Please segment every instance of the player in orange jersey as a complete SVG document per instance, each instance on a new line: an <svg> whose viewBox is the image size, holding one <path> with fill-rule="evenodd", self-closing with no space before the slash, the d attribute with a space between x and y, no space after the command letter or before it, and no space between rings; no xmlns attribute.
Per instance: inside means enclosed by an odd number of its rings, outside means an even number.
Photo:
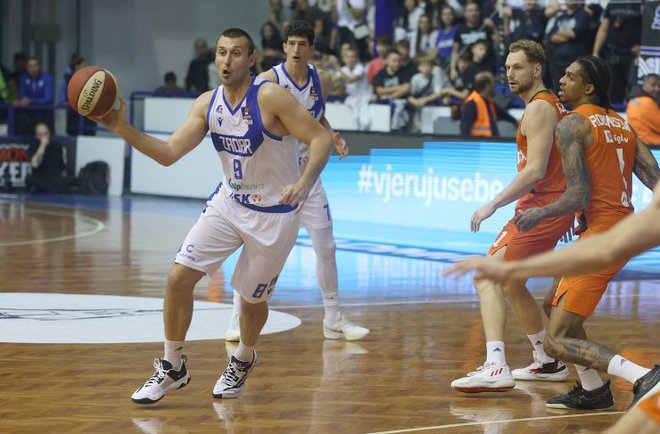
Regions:
<svg viewBox="0 0 660 434"><path fill-rule="evenodd" d="M607 92L611 82L611 74L606 63L597 57L580 57L567 68L560 82L560 98L575 109L558 125L558 141L567 181L567 190L558 201L544 207L527 210L516 217L516 226L523 231L528 231L544 219L579 210L580 239L573 249L587 248L591 243L589 238L608 230L634 211L631 202L633 172L649 189L654 187L660 175L656 160L624 119L608 108ZM610 281L626 262L618 260L591 274L562 278L555 295L545 345L548 354L561 360L575 363L579 373L585 366L624 378L633 384L634 404L646 395L652 393L660 381L660 366L650 369L639 366L598 344L588 341L583 326L585 320L591 315ZM547 405L554 408L603 409L614 405L608 382L604 384L595 371L580 377L582 381L569 393L549 400ZM480 267L486 262L482 259L477 259L449 268L445 274L460 273ZM518 278L540 274L561 275L560 268L552 267L541 273L538 267L533 273L513 274ZM487 264L496 268L504 267L499 264ZM537 260L532 258L520 262L525 263ZM484 272L482 276L497 277ZM506 267L517 267L515 263Z"/></svg>
<svg viewBox="0 0 660 434"><path fill-rule="evenodd" d="M526 106L517 134L518 159L517 164L518 172L511 184L492 200L474 213L471 222L471 231L478 231L482 222L489 217L499 208L517 200L516 216L526 209L545 206L559 199L566 187L559 154L555 142L555 134L558 121L568 113L556 96L545 88L541 77L545 54L541 45L528 39L512 43L506 60L507 78L512 91L522 98ZM473 282L478 291L486 340L486 362L474 372L453 381L450 386L455 390L468 393L505 391L515 386L515 380L531 380L561 381L567 377L568 371L564 364L547 355L543 348L545 332L540 311L526 287L526 278L503 286L486 280ZM521 259L531 255L553 249L558 241L571 227L573 220L571 215L563 215L545 220L529 232L519 232L512 219L503 229L488 252L492 257L502 261ZM506 321L506 298L510 303L516 316L521 323L533 347L534 362L528 367L511 371L506 363L503 339Z"/></svg>

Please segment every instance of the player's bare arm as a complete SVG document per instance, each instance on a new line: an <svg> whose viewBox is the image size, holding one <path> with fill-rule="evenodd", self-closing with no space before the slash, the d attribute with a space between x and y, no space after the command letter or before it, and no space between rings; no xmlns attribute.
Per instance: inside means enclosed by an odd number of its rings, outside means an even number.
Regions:
<svg viewBox="0 0 660 434"><path fill-rule="evenodd" d="M557 145L561 156L567 187L565 193L555 202L542 208L533 208L522 212L515 217L514 221L518 229L522 231L528 231L537 225L542 219L569 214L583 209L589 202L591 198L591 188L589 171L586 152L593 142L593 135L589 122L581 115L572 113L561 120L558 125L557 132Z"/></svg>
<svg viewBox="0 0 660 434"><path fill-rule="evenodd" d="M348 155L349 149L347 143L339 133L334 131L327 119L324 112L320 122L326 129L330 133L333 140L333 144L341 159ZM318 73L324 100L324 104L327 100L327 96L329 95L331 86L331 78L325 70L318 69Z"/></svg>
<svg viewBox="0 0 660 434"><path fill-rule="evenodd" d="M321 126L296 99L284 89L274 84L267 84L262 86L259 92L259 103L262 108L262 119L266 128L274 134L281 136L291 134L302 143L308 144L310 151L309 161L299 181L293 185L284 188L280 202L289 205L299 204L305 200L327 161L332 147L332 139L326 129Z"/></svg>
<svg viewBox="0 0 660 434"><path fill-rule="evenodd" d="M510 184L492 200L482 207L476 210L471 219L471 231L477 232L482 222L488 218L498 209L522 197L531 191L535 183L541 180L546 175L548 161L552 148L557 122L557 114L553 107L544 100L535 100L526 107L521 127L523 135L527 136L527 162L525 167L518 173Z"/></svg>
<svg viewBox="0 0 660 434"><path fill-rule="evenodd" d="M167 141L161 140L143 133L129 123L126 113L126 104L124 97L120 98L120 109L114 109L104 117L94 119L110 131L120 136L136 149L164 166L168 166L174 163L197 146L203 139L207 132L206 115L212 94L211 90L203 94L196 99L185 122L177 129Z"/></svg>
<svg viewBox="0 0 660 434"><path fill-rule="evenodd" d="M273 69L272 68L259 74L259 77L274 83L278 83L277 77Z"/></svg>
<svg viewBox="0 0 660 434"><path fill-rule="evenodd" d="M633 169L634 173L647 188L654 189L660 176L660 170L657 161L650 151L639 137L637 137L637 143L635 159L635 163Z"/></svg>

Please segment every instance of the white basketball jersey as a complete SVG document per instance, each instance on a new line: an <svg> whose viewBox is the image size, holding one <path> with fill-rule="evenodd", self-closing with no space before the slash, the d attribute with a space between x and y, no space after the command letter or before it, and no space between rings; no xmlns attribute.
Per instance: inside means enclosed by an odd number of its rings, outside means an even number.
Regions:
<svg viewBox="0 0 660 434"><path fill-rule="evenodd" d="M294 98L304 106L317 121L320 121L324 113L325 105L318 72L313 65L308 65L307 83L301 88L297 83L289 74L286 70L284 63L281 63L273 68L278 84L283 87L294 96ZM301 170L305 167L309 158L309 146L299 143L299 156L298 160Z"/></svg>
<svg viewBox="0 0 660 434"><path fill-rule="evenodd" d="M220 157L224 175L223 179L210 200L217 195L233 200L246 207L258 211L279 213L293 211L293 207L278 204L282 189L287 185L296 183L299 178L299 169L297 165L298 141L292 136L279 137L267 131L262 122L258 101L259 87L268 81L252 76L252 82L243 100L233 109L226 101L222 85L217 87L212 96L207 115L207 121L214 146Z"/></svg>

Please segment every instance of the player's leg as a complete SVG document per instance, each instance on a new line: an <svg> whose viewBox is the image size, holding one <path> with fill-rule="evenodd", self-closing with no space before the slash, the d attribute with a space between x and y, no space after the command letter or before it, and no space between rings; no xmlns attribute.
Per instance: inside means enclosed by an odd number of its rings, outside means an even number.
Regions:
<svg viewBox="0 0 660 434"><path fill-rule="evenodd" d="M231 342L236 342L240 341L240 321L239 321L242 303L241 302L242 299L239 292L233 289L233 298L232 313L229 324L228 328L225 335L225 340Z"/></svg>
<svg viewBox="0 0 660 434"><path fill-rule="evenodd" d="M164 349L165 356L154 360L154 373L132 396L133 401L140 404L150 404L159 401L168 392L185 386L191 380L186 365L186 358L183 354L184 341L191 322L193 311L193 293L195 285L204 275L216 271L222 262L241 245L242 241L226 222L223 213L210 205L205 210L188 234L176 256L175 263L170 272L164 302L163 315L165 336Z"/></svg>
<svg viewBox="0 0 660 434"><path fill-rule="evenodd" d="M345 339L350 341L359 340L369 333L368 329L357 325L347 319L346 315L341 312L338 289L338 276L336 256L336 245L333 234L332 218L326 194L319 179L314 186L301 212L301 226L306 228L311 240L316 257L316 270L318 283L322 293L325 314L323 324L323 330L325 338L332 339Z"/></svg>
<svg viewBox="0 0 660 434"><path fill-rule="evenodd" d="M543 325L542 315L533 297L527 288L525 281L516 281L503 286L503 292L517 319L520 323L533 348L533 362L527 367L512 370L514 380L540 381L563 381L569 374L568 370L564 363L546 354L544 347L546 331Z"/></svg>
<svg viewBox="0 0 660 434"><path fill-rule="evenodd" d="M480 308L486 341L486 362L475 371L468 373L466 377L455 380L451 383L452 389L467 393L492 392L498 392L512 389L515 384L509 368L506 363L505 350L503 339L506 322L506 302L500 285L488 280L482 279L473 281L479 295ZM493 257L502 260L506 246L493 253Z"/></svg>
<svg viewBox="0 0 660 434"><path fill-rule="evenodd" d="M296 241L299 224L299 216L292 212L284 214L271 214L245 209L235 223L241 228L241 235L245 243L230 284L241 294L240 334L241 338L238 347L230 359L227 366L213 388L213 396L217 398L239 398L245 389L245 383L257 362L257 354L254 349L268 316L268 301L272 296L280 273L288 256Z"/></svg>

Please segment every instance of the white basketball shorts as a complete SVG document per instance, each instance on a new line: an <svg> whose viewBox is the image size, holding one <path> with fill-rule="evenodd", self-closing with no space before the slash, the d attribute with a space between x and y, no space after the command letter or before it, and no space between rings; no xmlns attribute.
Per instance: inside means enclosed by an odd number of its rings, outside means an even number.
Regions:
<svg viewBox="0 0 660 434"><path fill-rule="evenodd" d="M308 229L323 229L332 226L332 219L327 197L324 189L322 185L320 176L312 188L308 197L304 204L300 213L301 215L301 219L300 226Z"/></svg>
<svg viewBox="0 0 660 434"><path fill-rule="evenodd" d="M300 214L294 212L282 213L270 213L252 210L233 201L216 195L207 205L201 216L189 232L175 258L175 262L210 275L216 271L228 257L240 247L244 246L239 258L230 283L248 303L256 303L268 300L272 297L276 282L288 256L294 245L298 235Z"/></svg>

